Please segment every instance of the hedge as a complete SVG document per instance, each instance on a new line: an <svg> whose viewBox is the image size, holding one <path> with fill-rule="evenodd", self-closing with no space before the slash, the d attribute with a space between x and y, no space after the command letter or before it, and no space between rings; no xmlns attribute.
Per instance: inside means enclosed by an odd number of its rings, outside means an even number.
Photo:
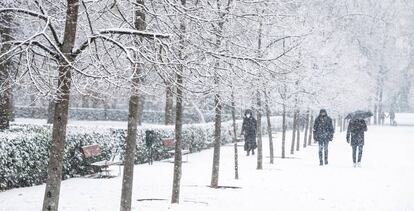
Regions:
<svg viewBox="0 0 414 211"><path fill-rule="evenodd" d="M13 125L10 130L0 132L0 190L36 185L44 183L47 177L48 152L50 147L51 134L51 130L50 126L44 125ZM102 128L80 127L69 126L68 128L63 171L64 179L76 176L92 173L93 169L87 164L104 159L109 159L116 149L120 149L122 158L125 146L126 130L113 128ZM213 124L201 124L199 125L186 125L183 129L183 144L188 145L191 152L199 151L212 146L213 136ZM161 138L170 137L174 137L174 128L170 126L145 126L138 129L135 164L147 163L149 152L143 141L146 130L153 130L157 132ZM80 150L82 146L90 145L91 144L100 144L103 153L97 157L85 159ZM161 142L156 142L153 146L153 156L154 160L161 160L169 157L168 149L164 148ZM230 123L223 123L222 144L231 142L231 138L227 132L230 128Z"/></svg>
<svg viewBox="0 0 414 211"><path fill-rule="evenodd" d="M121 121L127 121L128 114L128 110L124 109L114 109L92 108L84 108L70 107L69 110L69 118L73 120L106 121L104 120ZM47 107L31 106L15 106L15 112L16 118L27 118L46 119L48 114ZM157 124L162 124L164 121L165 115L164 111L156 111L144 110L142 119L144 123ZM189 112L185 113L182 122L189 123L194 123L198 121L199 117L194 113ZM205 114L205 121L213 121L215 115L211 114ZM229 119L231 115L223 114L223 119Z"/></svg>
<svg viewBox="0 0 414 211"><path fill-rule="evenodd" d="M51 126L47 125L35 125L13 124L9 130L0 132L0 190L5 190L13 188L30 186L44 183L47 178L47 170L48 156L51 138ZM122 159L125 145L126 130L117 128L105 128L81 126L68 126L64 160L63 175L63 180L71 177L93 173L90 163L104 159L109 159L115 150L120 150ZM190 152L196 152L211 147L213 142L214 126L211 122L204 124L197 124L185 125L183 128L183 144L189 146ZM145 146L144 140L145 130L153 130L157 132L161 138L174 137L174 126L147 126L139 127L137 133L137 140L135 163L140 164L148 162L149 151ZM91 144L100 144L103 153L97 157L85 159L80 150L82 146L90 145ZM169 158L168 149L164 148L161 142L155 142L153 148L153 156L154 160L160 160ZM232 139L228 132L231 128L231 122L224 122L222 125L222 144L230 143ZM277 131L280 130L280 118L272 118L273 125L273 129ZM238 133L240 130L240 123L238 120ZM262 124L264 129L267 124Z"/></svg>

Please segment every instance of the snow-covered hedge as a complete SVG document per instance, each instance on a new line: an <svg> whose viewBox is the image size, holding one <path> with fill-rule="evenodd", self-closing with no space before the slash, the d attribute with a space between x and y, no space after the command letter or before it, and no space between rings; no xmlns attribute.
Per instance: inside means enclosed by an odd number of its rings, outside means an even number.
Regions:
<svg viewBox="0 0 414 211"><path fill-rule="evenodd" d="M114 109L92 108L84 108L71 107L69 110L69 118L73 120L78 120L101 121L107 120L118 121L127 121L128 114L128 110L124 109ZM31 106L15 106L15 114L17 118L27 118L46 119L48 114L47 107ZM143 122L147 123L156 124L162 124L164 121L164 111L159 111L143 110ZM194 113L188 112L184 114L183 121L186 123L193 123L199 121L199 117ZM206 121L213 121L214 116L211 114L207 115L207 113L204 117ZM223 119L229 119L230 116L223 114Z"/></svg>
<svg viewBox="0 0 414 211"><path fill-rule="evenodd" d="M51 134L51 130L50 126L44 125L13 125L11 129L7 131L0 132L0 190L8 189L18 187L31 186L45 182L47 175L48 152L50 147ZM113 128L103 128L77 127L69 126L67 134L67 140L65 149L64 166L64 178L91 173L93 170L89 164L96 161L110 158L112 154L116 149L121 149L121 158L124 151L125 144L126 130ZM189 146L190 151L195 152L210 147L213 141L213 124L188 125L184 126L183 131L183 138L184 144ZM148 126L138 128L137 151L135 161L137 164L147 162L149 153L144 144L144 136L146 130L153 130L157 132L161 138L174 137L174 128L169 126ZM101 156L85 159L81 153L81 147L92 144L99 144L103 152ZM154 143L153 154L155 160L159 160L168 158L168 149L162 146L161 142ZM231 138L228 132L230 128L230 123L223 123L222 143L227 143L231 142Z"/></svg>
<svg viewBox="0 0 414 211"><path fill-rule="evenodd" d="M45 182L47 175L48 151L49 151L51 136L51 126L47 125L42 125L16 124L6 131L0 132L0 190L4 190L17 187L22 187L36 185ZM126 130L117 128L87 127L89 126L69 126L67 132L67 140L65 149L64 166L64 178L87 174L93 172L90 163L104 159L109 159L114 151L118 149L121 153L121 158L125 147ZM198 124L185 125L183 129L183 137L184 145L188 146L190 151L194 152L211 147L213 142L214 125L210 123ZM145 130L153 130L157 132L161 138L174 137L174 127L170 126L153 125L149 126L138 127L138 132L137 151L135 161L138 164L147 162L149 153L148 149L145 147L144 138ZM81 147L91 144L99 144L103 152L102 155L92 158L85 159L81 153ZM154 160L161 160L169 157L168 149L162 146L162 143L158 142L154 144L153 153ZM229 133L231 126L231 122L224 122L222 125L222 144L230 143L232 139ZM281 117L272 117L272 121L273 131L280 131L281 121ZM262 124L264 134L266 131L266 123L264 119ZM241 125L241 121L238 121L238 128L237 133L240 133ZM290 125L290 118L288 121Z"/></svg>

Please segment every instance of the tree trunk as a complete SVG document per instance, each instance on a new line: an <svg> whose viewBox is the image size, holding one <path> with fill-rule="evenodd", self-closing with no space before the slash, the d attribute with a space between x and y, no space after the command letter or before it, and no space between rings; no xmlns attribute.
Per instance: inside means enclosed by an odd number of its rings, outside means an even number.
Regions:
<svg viewBox="0 0 414 211"><path fill-rule="evenodd" d="M297 114L295 109L293 119L292 133L292 137L291 148L290 154L294 154L295 148L295 142L296 136L295 138L296 133L297 123Z"/></svg>
<svg viewBox="0 0 414 211"><path fill-rule="evenodd" d="M12 93L10 79L10 75L9 73L12 67L12 60L10 59L6 60L0 59L0 130L8 129L10 127L10 123L12 116L11 106L12 98ZM0 46L0 52L3 53L9 51L11 47L11 44L7 44L13 40L11 26L12 16L4 13L0 17L0 31L4 44Z"/></svg>
<svg viewBox="0 0 414 211"><path fill-rule="evenodd" d="M259 170L263 169L263 158L262 139L262 129L261 125L262 121L261 119L262 115L261 102L261 95L259 91L257 93L257 169Z"/></svg>
<svg viewBox="0 0 414 211"><path fill-rule="evenodd" d="M58 71L59 73L57 94L58 98L55 104L52 138L52 143L50 151L48 167L48 175L44 197L43 206L43 211L58 211L60 188L61 184L64 150L66 138L66 130L68 119L69 100L71 84L71 70L64 58L60 58ZM71 63L74 58L70 57L75 43L79 3L79 0L67 0L67 7L63 43L61 49L62 52Z"/></svg>
<svg viewBox="0 0 414 211"><path fill-rule="evenodd" d="M180 65L176 74L176 88L177 92L176 101L176 110L175 133L175 149L174 162L173 183L172 192L171 203L179 203L180 197L180 187L182 172L182 133L183 121L182 123L183 115L183 90L184 86L183 82L184 66ZM185 42L184 38L186 33L186 26L183 18L180 23L180 36L179 41L180 47L179 56L180 60L184 60L184 52ZM186 4L186 0L181 0L182 5L184 8ZM172 91L172 87L170 87L170 91ZM172 104L172 98L171 100L171 106Z"/></svg>
<svg viewBox="0 0 414 211"><path fill-rule="evenodd" d="M126 147L124 161L124 165L122 185L120 208L120 211L131 211L132 199L133 180L134 174L134 165L136 148L137 128L138 127L140 102L139 87L141 83L140 75L142 67L136 62L133 67L131 90L132 90L129 102L128 121L126 143ZM135 18L135 29L138 30L144 31L146 27L145 21L144 4L144 0L136 0L137 7L134 12ZM136 61L138 56L136 54L135 56Z"/></svg>
<svg viewBox="0 0 414 211"><path fill-rule="evenodd" d="M222 106L220 100L220 95L216 92L214 101L215 109L215 121L214 126L215 124L214 137L214 144L213 165L212 172L211 187L214 188L218 188L219 173L220 157L221 134L221 110ZM216 86L218 86L218 79L216 79Z"/></svg>
<svg viewBox="0 0 414 211"><path fill-rule="evenodd" d="M308 131L309 127L310 116L309 109L306 113L306 118L304 135L303 147L306 148L307 146Z"/></svg>
<svg viewBox="0 0 414 211"><path fill-rule="evenodd" d="M214 102L215 108L215 112L214 127L215 125L214 134L214 141L213 164L212 170L211 187L213 188L218 188L219 174L220 157L221 137L221 130L222 106L220 94L219 92L220 88L220 80L218 72L220 65L219 61L217 60L214 67L214 77L215 93ZM221 11L219 15L220 21L217 28L216 35L216 47L219 48L222 44L222 35L224 24L226 20L224 19L226 14ZM220 1L217 1L217 6L220 11L221 5ZM229 7L231 0L228 0L227 9Z"/></svg>
<svg viewBox="0 0 414 211"><path fill-rule="evenodd" d="M309 127L309 133L308 144L309 146L312 145L313 128L314 122L314 118L312 113L311 115Z"/></svg>
<svg viewBox="0 0 414 211"><path fill-rule="evenodd" d="M134 170L134 166L136 146L136 141L138 121L139 104L138 87L140 83L139 79L139 75L140 67L138 67L138 64L135 64L132 82L132 88L133 92L130 97L129 102L128 121L126 143L126 148L124 160L124 164L122 188L121 200L120 211L131 211L132 195L133 182Z"/></svg>
<svg viewBox="0 0 414 211"><path fill-rule="evenodd" d="M286 134L287 127L286 122L286 107L285 103L283 103L283 107L282 122L282 141L281 148L282 146L281 154L281 158L285 158L285 150Z"/></svg>
<svg viewBox="0 0 414 211"><path fill-rule="evenodd" d="M51 124L53 123L54 111L55 100L53 99L52 98L49 102L48 108L47 123L47 124Z"/></svg>
<svg viewBox="0 0 414 211"><path fill-rule="evenodd" d="M274 162L274 151L273 142L272 131L271 118L271 113L269 105L269 98L266 92L265 93L265 101L266 99L265 106L266 111L267 125L267 129L269 140L269 145L270 159L270 163L273 164Z"/></svg>
<svg viewBox="0 0 414 211"><path fill-rule="evenodd" d="M298 109L297 114L297 125L296 130L297 134L296 147L296 151L299 151L300 149L300 132L301 128L300 121L300 112Z"/></svg>
<svg viewBox="0 0 414 211"><path fill-rule="evenodd" d="M145 96L139 93L138 94L138 118L137 116L138 121L138 125L141 126L143 121L144 108L145 102Z"/></svg>
<svg viewBox="0 0 414 211"><path fill-rule="evenodd" d="M231 96L231 100L232 112L231 110L232 116L233 133L234 151L234 165L235 175L235 179L239 179L238 164L238 158L237 133L236 114L235 102L233 86L232 89Z"/></svg>
<svg viewBox="0 0 414 211"><path fill-rule="evenodd" d="M173 115L173 102L174 104L173 97L173 88L171 83L167 83L169 84L166 84L166 96L165 113L165 125L170 125L174 124Z"/></svg>
<svg viewBox="0 0 414 211"><path fill-rule="evenodd" d="M339 116L338 119L338 125L341 133L342 131L343 133L343 129L342 125L343 127L342 120L342 116Z"/></svg>
<svg viewBox="0 0 414 211"><path fill-rule="evenodd" d="M378 106L378 116L379 114L378 121L380 125L383 125L384 123L382 118L381 118L383 111L383 82L384 84L382 77L380 80L379 89Z"/></svg>
<svg viewBox="0 0 414 211"><path fill-rule="evenodd" d="M177 72L177 87L176 110L175 133L175 142L176 140L175 147L174 167L173 186L171 203L179 203L180 189L180 184L182 172L182 152L181 148L182 142L182 130L183 122L182 124L183 110L183 66L181 66L179 72Z"/></svg>

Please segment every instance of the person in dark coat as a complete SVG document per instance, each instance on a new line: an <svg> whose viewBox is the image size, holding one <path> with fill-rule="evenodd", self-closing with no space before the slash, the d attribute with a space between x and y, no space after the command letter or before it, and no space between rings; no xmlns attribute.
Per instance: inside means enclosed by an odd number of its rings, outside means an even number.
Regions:
<svg viewBox="0 0 414 211"><path fill-rule="evenodd" d="M314 139L319 145L319 157L320 165L324 165L323 164L327 165L328 163L328 146L330 141L332 141L334 132L334 128L333 126L332 119L327 115L327 111L325 109L321 109L319 115L316 119L314 123L313 133Z"/></svg>
<svg viewBox="0 0 414 211"><path fill-rule="evenodd" d="M395 113L392 109L389 113L390 123L390 125L394 126L395 124L396 126L395 117Z"/></svg>
<svg viewBox="0 0 414 211"><path fill-rule="evenodd" d="M384 125L386 116L385 112L381 112L379 116L380 120L380 125Z"/></svg>
<svg viewBox="0 0 414 211"><path fill-rule="evenodd" d="M153 130L146 130L145 133L145 145L148 152L148 161L149 165L152 165L153 163L153 155L154 147L155 142L160 141L160 138L158 134Z"/></svg>
<svg viewBox="0 0 414 211"><path fill-rule="evenodd" d="M361 167L361 160L363 151L364 141L364 134L367 130L367 126L365 120L361 119L352 119L349 123L347 131L347 142L351 144L352 148L352 152L353 164L354 167ZM357 151L358 149L358 158L356 157Z"/></svg>
<svg viewBox="0 0 414 211"><path fill-rule="evenodd" d="M255 150L257 146L256 143L256 134L257 124L256 120L253 116L253 114L251 110L246 110L245 113L242 126L242 132L241 132L245 139L245 143L244 148L246 152L247 150L247 156L249 156L251 151L253 156L255 154L254 150Z"/></svg>

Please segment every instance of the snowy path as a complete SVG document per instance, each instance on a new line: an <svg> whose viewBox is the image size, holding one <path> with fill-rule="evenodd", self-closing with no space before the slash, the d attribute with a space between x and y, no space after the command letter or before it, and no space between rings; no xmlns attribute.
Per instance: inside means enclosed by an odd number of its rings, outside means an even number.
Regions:
<svg viewBox="0 0 414 211"><path fill-rule="evenodd" d="M371 127L368 132L363 160L363 167L359 169L352 168L351 154L351 147L345 143L345 134L337 133L335 139L330 146L330 165L322 167L318 166L317 149L314 145L295 153L294 159L276 159L275 165L270 165L267 156L268 142L264 141L265 157L264 170L256 170L256 158L240 154L240 173L241 179L237 181L233 179L233 146L223 146L221 152L220 185L241 187L241 189L213 189L206 187L210 182L212 159L212 150L208 150L189 156L189 162L183 164L183 173L180 205L170 205L169 200L171 193L172 171L172 164L165 162L156 162L153 166L143 165L136 165L133 210L153 211L172 210L176 211L223 210L229 211L306 210L342 210L346 211L357 210L414 210L414 139L414 127ZM110 211L119 210L119 202L121 182L121 176L113 179L93 179L79 178L66 180L62 184L60 210L81 211L85 210ZM40 210L43 196L44 185L33 187L16 189L0 193L0 210L17 211ZM280 156L280 139L277 138L275 147L277 156ZM136 201L140 199L150 199L148 198L167 199L166 201ZM290 148L290 140L288 136L287 152Z"/></svg>

